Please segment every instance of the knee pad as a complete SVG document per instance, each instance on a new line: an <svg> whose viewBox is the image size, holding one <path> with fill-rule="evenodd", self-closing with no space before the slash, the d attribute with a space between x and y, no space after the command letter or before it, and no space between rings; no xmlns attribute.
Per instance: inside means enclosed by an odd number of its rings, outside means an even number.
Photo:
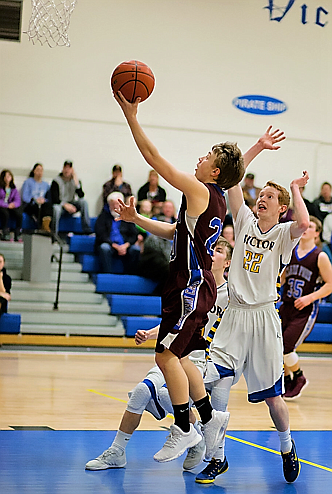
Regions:
<svg viewBox="0 0 332 494"><path fill-rule="evenodd" d="M293 367L299 360L299 358L296 352L295 353L294 351L285 355L284 356L284 363L285 363L287 367Z"/></svg>
<svg viewBox="0 0 332 494"><path fill-rule="evenodd" d="M167 387L165 386L163 386L159 391L159 397L161 406L167 411L167 413L173 414L173 408L172 404Z"/></svg>
<svg viewBox="0 0 332 494"><path fill-rule="evenodd" d="M140 381L132 391L128 394L130 398L127 405L127 411L133 413L142 415L147 405L151 398L151 394L149 389L147 385Z"/></svg>

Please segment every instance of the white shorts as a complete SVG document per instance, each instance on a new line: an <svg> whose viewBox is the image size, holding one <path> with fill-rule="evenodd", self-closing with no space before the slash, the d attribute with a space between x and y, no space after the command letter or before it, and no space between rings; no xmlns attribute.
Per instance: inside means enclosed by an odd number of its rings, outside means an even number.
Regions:
<svg viewBox="0 0 332 494"><path fill-rule="evenodd" d="M210 356L218 373L208 372L212 376L206 380L211 382L219 373L219 378L234 375L234 385L243 373L246 380L248 391L248 401L253 402L259 402L267 398L281 395L283 391L283 348L281 322L274 304L270 303L257 306L247 306L229 305L224 314L217 332L211 344Z"/></svg>

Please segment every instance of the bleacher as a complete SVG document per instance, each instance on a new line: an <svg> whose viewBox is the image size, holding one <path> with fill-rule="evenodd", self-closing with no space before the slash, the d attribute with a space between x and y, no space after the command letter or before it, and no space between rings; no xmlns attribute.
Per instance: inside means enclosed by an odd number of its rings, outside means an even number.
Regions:
<svg viewBox="0 0 332 494"><path fill-rule="evenodd" d="M69 237L69 252L75 255L82 267L82 272L89 274L95 285L96 293L104 295L108 302L111 315L121 318L126 337L132 338L138 329L149 329L159 324L161 320L161 298L152 295L157 283L139 276L123 274L123 267L121 261L114 267L114 273L110 274L99 273L100 268L98 257L94 251L95 238L90 236L75 234ZM332 352L332 346L327 349L326 344L332 344L332 303L327 303L323 301L320 306L319 314L314 328L302 346L310 344L325 344L325 351ZM0 333L6 332L19 333L19 327L18 314L7 314L5 318L0 318ZM80 218L62 218L62 228L67 230L70 226L72 230L81 231L80 224ZM6 325L6 331L2 330Z"/></svg>

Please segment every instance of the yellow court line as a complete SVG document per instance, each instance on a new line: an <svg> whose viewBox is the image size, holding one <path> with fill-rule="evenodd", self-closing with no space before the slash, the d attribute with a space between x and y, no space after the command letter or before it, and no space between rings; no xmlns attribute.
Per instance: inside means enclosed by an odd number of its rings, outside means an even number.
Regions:
<svg viewBox="0 0 332 494"><path fill-rule="evenodd" d="M260 445L243 440L230 435L226 434L226 437L235 441L260 449L279 455L281 455L282 454L278 451L273 450ZM325 470L332 473L332 469L312 462L307 461L299 458L299 461L306 464Z"/></svg>
<svg viewBox="0 0 332 494"><path fill-rule="evenodd" d="M119 401L123 403L127 403L127 401L102 393L92 389L88 389L87 391L91 392L98 395L113 399L117 401Z"/></svg>
<svg viewBox="0 0 332 494"><path fill-rule="evenodd" d="M226 435L227 438L247 445L270 452L276 454L280 456L281 454L280 452L254 443L231 436L227 434ZM315 463L304 460L299 458L300 463L301 462L332 473L332 469ZM89 389L88 391L99 395L119 401L123 403L127 403L127 401L99 392L95 390ZM173 416L169 414L166 417L173 418Z"/></svg>

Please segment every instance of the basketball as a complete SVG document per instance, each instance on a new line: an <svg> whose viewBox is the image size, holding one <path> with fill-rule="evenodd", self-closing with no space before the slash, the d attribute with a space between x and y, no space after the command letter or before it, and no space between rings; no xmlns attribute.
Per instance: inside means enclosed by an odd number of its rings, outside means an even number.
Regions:
<svg viewBox="0 0 332 494"><path fill-rule="evenodd" d="M111 76L110 81L111 88L116 94L119 90L127 100L132 103L135 101L137 97L140 97L142 101L146 100L151 94L154 88L155 80L153 72L147 65L142 62L134 60L123 62L116 67Z"/></svg>

